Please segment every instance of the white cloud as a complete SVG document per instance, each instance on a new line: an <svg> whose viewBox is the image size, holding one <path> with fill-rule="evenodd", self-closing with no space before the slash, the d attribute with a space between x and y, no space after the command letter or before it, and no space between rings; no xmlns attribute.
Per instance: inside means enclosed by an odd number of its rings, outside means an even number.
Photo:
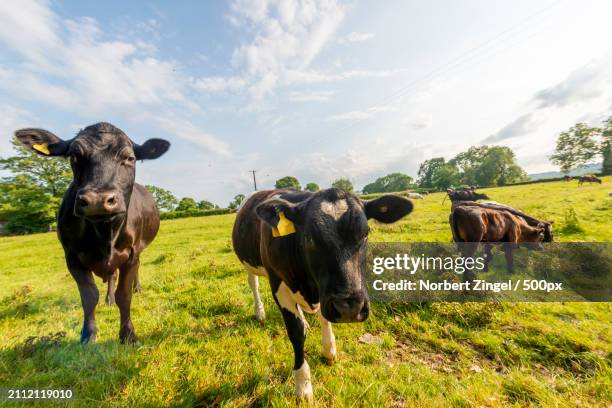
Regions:
<svg viewBox="0 0 612 408"><path fill-rule="evenodd" d="M371 39L375 37L376 36L372 33L364 33L352 32L347 35L343 37L338 41L341 43L353 43L366 41Z"/></svg>
<svg viewBox="0 0 612 408"><path fill-rule="evenodd" d="M322 91L318 92L290 92L288 99L293 102L323 102L327 101L334 95L335 91Z"/></svg>
<svg viewBox="0 0 612 408"><path fill-rule="evenodd" d="M566 79L552 87L541 90L534 96L534 100L540 103L539 108L555 107L560 108L571 104L583 102L597 98L603 95L612 82L612 56L607 57L590 63L585 66L573 71Z"/></svg>
<svg viewBox="0 0 612 408"><path fill-rule="evenodd" d="M194 82L194 87L198 90L205 92L213 93L226 92L228 91L233 92L240 90L244 88L246 84L245 80L239 77L225 77L215 76L213 77L207 77L199 79Z"/></svg>
<svg viewBox="0 0 612 408"><path fill-rule="evenodd" d="M482 140L481 144L487 144L494 143L528 134L535 130L537 127L537 122L535 119L535 114L532 112L519 116L518 118L506 125L494 134Z"/></svg>
<svg viewBox="0 0 612 408"><path fill-rule="evenodd" d="M373 106L365 110L361 111L352 111L340 114L333 115L328 118L330 120L337 121L358 120L362 120L370 118L380 113L393 112L399 111L399 108L394 106L384 105L379 106Z"/></svg>
<svg viewBox="0 0 612 408"><path fill-rule="evenodd" d="M22 128L31 126L31 122L35 117L29 112L20 108L7 104L0 104L0 156L4 156L12 152L10 141L15 130Z"/></svg>
<svg viewBox="0 0 612 408"><path fill-rule="evenodd" d="M220 156L230 156L230 150L228 144L195 125L187 119L174 115L164 115L148 118L161 128L177 136L203 148L207 151L209 151Z"/></svg>
<svg viewBox="0 0 612 408"><path fill-rule="evenodd" d="M189 82L180 75L180 67L176 62L155 57L155 45L139 40L108 40L96 20L87 17L76 20L63 20L51 10L49 2L23 0L18 8L0 1L0 42L22 59L18 68L3 66L0 62L0 88L16 98L39 101L70 111L87 115L106 116L119 112L133 112L135 116L145 112L156 112L189 111L195 107L187 96ZM199 134L204 139L197 144L217 153L224 151L222 142L203 132L177 131L175 136L195 142ZM160 29L157 20L150 20L145 23L146 33ZM215 87L214 81L201 80L200 87ZM215 86L236 87L237 82L229 80Z"/></svg>
<svg viewBox="0 0 612 408"><path fill-rule="evenodd" d="M251 42L244 43L234 50L232 60L235 67L242 69L250 84L249 91L254 99L260 99L272 93L279 84L283 82L287 71L306 69L331 39L344 16L345 8L334 0L317 0L301 3L272 0L235 0L231 7L232 13L227 17L235 26L247 28L253 33Z"/></svg>

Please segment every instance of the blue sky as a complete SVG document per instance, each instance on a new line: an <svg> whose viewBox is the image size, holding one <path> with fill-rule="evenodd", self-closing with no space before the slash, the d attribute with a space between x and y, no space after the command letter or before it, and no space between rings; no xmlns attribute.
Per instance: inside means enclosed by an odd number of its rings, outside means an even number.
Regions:
<svg viewBox="0 0 612 408"><path fill-rule="evenodd" d="M530 173L552 169L548 160L557 134L579 120L595 123L612 113L612 25L608 23L612 8L610 1L399 1L375 2L237 0L226 2L121 2L41 1L0 2L0 134L0 156L10 153L9 138L15 129L27 126L44 127L67 139L83 127L102 120L116 124L138 143L152 137L164 137L173 143L171 150L158 161L138 163L137 181L166 187L178 195L206 199L225 205L237 193L249 193L253 187L249 170L256 169L260 188L271 187L277 178L293 174L304 184L312 180L327 188L336 177L349 177L358 188L384 174L400 170L415 177L419 162L435 156L450 157L472 145L492 143L513 147L520 162Z"/></svg>

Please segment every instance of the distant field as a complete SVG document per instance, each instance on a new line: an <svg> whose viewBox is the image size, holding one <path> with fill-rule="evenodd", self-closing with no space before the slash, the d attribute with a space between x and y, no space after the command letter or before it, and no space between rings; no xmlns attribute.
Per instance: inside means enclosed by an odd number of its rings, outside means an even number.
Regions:
<svg viewBox="0 0 612 408"><path fill-rule="evenodd" d="M118 309L100 304L97 310L98 343L85 346L78 344L82 313L77 288L65 267L62 250L54 233L0 239L0 387L73 387L78 403L91 405L204 406L293 405L292 352L282 321L265 283L261 287L269 318L262 327L252 317L252 299L245 275L231 249L231 228L235 214L163 221L159 237L143 255L141 271L142 292L133 299L133 322L142 341L140 348L118 344ZM316 402L321 406L459 407L544 406L610 406L612 399L612 307L610 303L486 304L436 304L424 305L373 305L372 317L364 324L334 325L340 360L331 368L319 357L320 339L318 319L311 317L306 349L312 372ZM512 205L542 219L555 221L555 238L561 241L612 241L612 177L605 177L603 185L577 187L577 182L556 182L483 190L495 201ZM371 241L451 241L448 219L450 203L442 204L443 194L433 194L415 202L415 210L407 219L390 226L372 225ZM56 339L37 338L32 344L24 342L31 336L44 336L63 331L67 336ZM362 344L358 338L367 332L379 337L380 343ZM579 226L567 227L565 214L573 208ZM99 281L102 300L107 288Z"/></svg>

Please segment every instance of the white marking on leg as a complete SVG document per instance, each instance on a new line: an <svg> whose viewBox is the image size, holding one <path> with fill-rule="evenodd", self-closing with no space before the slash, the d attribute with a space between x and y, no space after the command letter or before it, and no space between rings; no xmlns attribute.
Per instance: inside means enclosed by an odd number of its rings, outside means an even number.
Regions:
<svg viewBox="0 0 612 408"><path fill-rule="evenodd" d="M295 390L297 398L305 398L308 402L312 402L313 398L313 390L312 386L310 369L308 364L305 359L302 365L299 369L293 371L293 376L295 384Z"/></svg>
<svg viewBox="0 0 612 408"><path fill-rule="evenodd" d="M254 299L254 311L256 319L260 322L263 322L265 319L265 311L263 303L260 296L259 289L259 285L258 276L250 272L247 272L248 276L248 281L252 291Z"/></svg>
<svg viewBox="0 0 612 408"><path fill-rule="evenodd" d="M322 314L319 311L319 316L321 325L322 341L322 355L327 361L329 365L333 364L337 357L336 344L331 322L324 318Z"/></svg>
<svg viewBox="0 0 612 408"><path fill-rule="evenodd" d="M326 201L321 201L321 211L330 216L335 220L338 220L342 215L348 211L348 205L347 201L343 199L344 200L339 200L334 202Z"/></svg>
<svg viewBox="0 0 612 408"><path fill-rule="evenodd" d="M264 267L254 267L246 262L242 262L247 272L248 281L252 291L254 299L254 311L256 319L260 322L263 322L265 319L265 309L262 301L260 296L259 287L259 283L258 276L267 276L267 273Z"/></svg>

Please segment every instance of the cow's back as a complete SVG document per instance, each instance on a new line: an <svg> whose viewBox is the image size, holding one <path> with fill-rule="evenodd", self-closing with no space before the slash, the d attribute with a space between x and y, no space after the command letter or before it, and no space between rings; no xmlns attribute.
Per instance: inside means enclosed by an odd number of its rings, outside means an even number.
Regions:
<svg viewBox="0 0 612 408"><path fill-rule="evenodd" d="M269 190L265 191L258 191L249 196L238 210L232 233L232 239L234 251L242 263L246 262L252 267L259 267L263 265L261 260L260 247L261 232L262 224L255 211L256 207L262 202L270 198L279 193L279 190Z"/></svg>

